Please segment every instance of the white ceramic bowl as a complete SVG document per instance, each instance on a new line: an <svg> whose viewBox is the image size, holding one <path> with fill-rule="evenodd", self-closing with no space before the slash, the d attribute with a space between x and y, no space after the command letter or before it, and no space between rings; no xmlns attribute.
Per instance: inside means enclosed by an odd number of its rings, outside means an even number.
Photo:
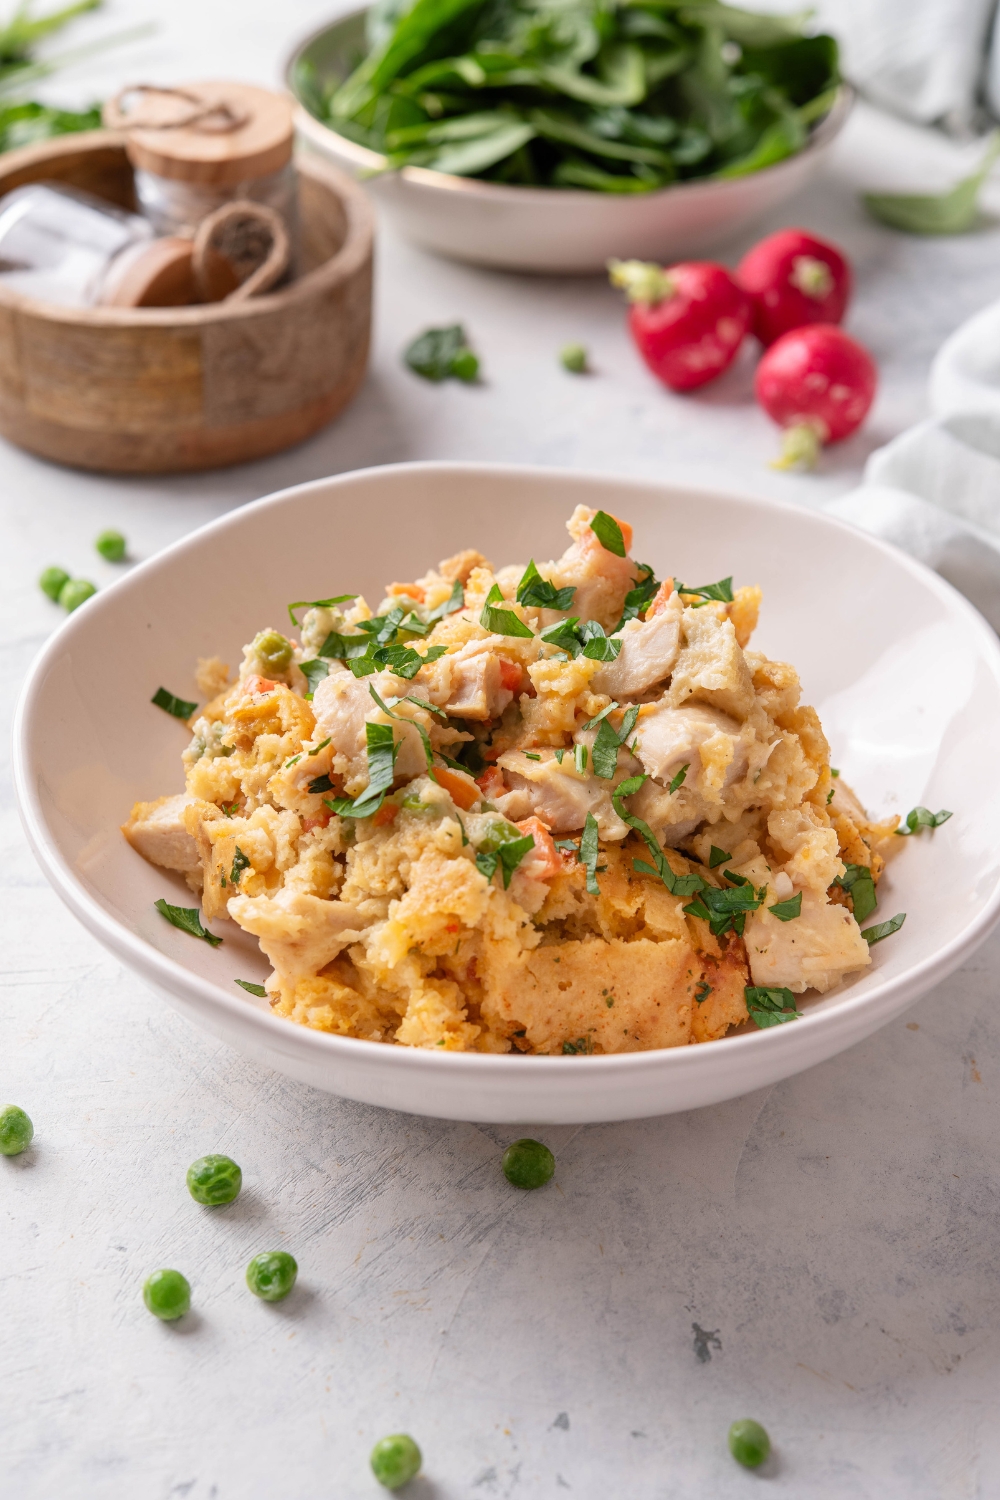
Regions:
<svg viewBox="0 0 1000 1500"><path fill-rule="evenodd" d="M614 195L585 191L508 186L415 167L369 179L365 183L396 229L415 243L446 256L483 265L538 272L603 272L609 257L634 258L668 263L700 252L776 207L811 178L846 119L852 98L845 85L829 115L814 130L804 150L785 161L742 178L695 181L644 194ZM296 48L285 71L288 87L300 101L296 122L301 139L340 168L358 177L383 168L385 157L351 141L317 119L301 105L300 68L307 62L321 79L346 77L365 50L363 10L321 28Z"/></svg>
<svg viewBox="0 0 1000 1500"><path fill-rule="evenodd" d="M72 911L100 941L196 1024L281 1072L338 1095L421 1114L495 1122L588 1122L664 1114L734 1097L825 1060L883 1025L959 965L986 936L1000 914L1000 782L983 747L1000 743L1000 645L981 617L941 578L871 537L827 517L762 501L707 494L660 484L537 469L427 463L368 470L302 485L234 511L173 545L91 600L61 626L36 660L20 701L15 732L15 786L26 831L45 873ZM286 602L360 589L376 603L384 580L407 577L462 546L474 545L499 563L558 554L565 542L564 519L578 501L620 513L634 524L637 554L663 574L760 582L765 600L756 646L799 667L807 700L820 708L838 765L874 811L906 811L917 803L955 811L947 825L903 843L880 888L880 916L907 911L905 928L873 950L874 964L861 978L805 1005L803 1020L688 1048L615 1056L545 1058L435 1053L323 1035L276 1017L232 983L238 977L261 981L267 970L253 940L228 923L223 946L215 950L168 926L152 907L157 898L193 905L184 883L144 863L117 831L133 802L182 788L180 757L188 732L148 701L158 686L195 699L194 658L217 653L232 664L257 628L283 622Z"/></svg>

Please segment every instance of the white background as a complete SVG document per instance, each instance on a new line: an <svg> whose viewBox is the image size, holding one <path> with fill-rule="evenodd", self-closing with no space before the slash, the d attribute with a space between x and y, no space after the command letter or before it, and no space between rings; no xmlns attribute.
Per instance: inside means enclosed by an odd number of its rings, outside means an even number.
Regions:
<svg viewBox="0 0 1000 1500"><path fill-rule="evenodd" d="M245 1062L168 1012L83 933L45 885L21 837L5 768L0 823L4 958L0 999L0 1100L18 1101L36 1121L36 1143L23 1157L0 1161L0 1493L24 1500L322 1500L375 1494L365 1456L382 1433L409 1429L425 1449L426 1476L408 1491L418 1500L577 1496L589 1500L718 1500L757 1495L964 1500L1000 1493L997 1108L996 940L909 1015L845 1056L785 1084L715 1109L638 1123L543 1132L559 1159L555 1182L537 1195L510 1190L498 1168L508 1131L406 1118L314 1094ZM91 551L98 530L120 526L139 558L232 506L292 482L407 457L512 460L653 476L817 504L856 485L866 454L924 414L927 364L943 337L1000 292L1000 231L927 242L894 235L862 217L858 186L939 187L976 155L860 107L823 178L776 218L827 233L851 253L858 279L849 325L880 361L882 392L863 434L827 455L817 476L782 476L767 468L777 435L751 401L752 350L723 381L693 399L670 396L647 375L628 342L619 298L598 279L551 281L453 266L381 237L373 361L365 389L339 423L290 454L218 474L130 481L71 473L0 447L4 587L0 596L0 703L9 718L26 665L59 618L33 580L51 562L106 584L116 572ZM157 33L59 83L58 96L81 102L132 80L234 76L275 84L292 41L329 14L329 1L122 0L77 38L153 16ZM425 386L400 367L399 350L424 325L463 319L484 362L481 388ZM218 1149L242 1162L247 1187L235 1206L209 1212L188 1199L183 1174L193 1157ZM300 1260L300 1284L286 1304L266 1307L245 1291L242 1269L253 1252L281 1246ZM158 1265L177 1265L193 1282L195 1311L178 1326L161 1326L142 1308L140 1282ZM769 1426L777 1452L759 1477L737 1469L724 1448L729 1421L749 1414ZM577 380L557 367L556 350L569 340L588 343L597 374ZM732 262L750 237L719 250Z"/></svg>

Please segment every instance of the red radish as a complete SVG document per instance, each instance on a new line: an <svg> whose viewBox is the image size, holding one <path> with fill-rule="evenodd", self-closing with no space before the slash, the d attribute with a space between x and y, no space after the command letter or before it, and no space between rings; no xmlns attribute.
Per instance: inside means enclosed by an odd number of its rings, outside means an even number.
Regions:
<svg viewBox="0 0 1000 1500"><path fill-rule="evenodd" d="M633 338L645 362L656 377L676 392L695 389L718 377L731 364L751 323L750 301L725 268L713 262L685 262L663 269L654 264L633 261L610 261L608 267L612 284L625 290L630 304L629 321Z"/></svg>
<svg viewBox="0 0 1000 1500"><path fill-rule="evenodd" d="M735 272L736 280L751 298L753 310L753 331L766 347L791 329L813 324L840 324L851 293L852 280L849 264L834 246L797 228L788 228L765 238L744 256Z"/></svg>
<svg viewBox="0 0 1000 1500"><path fill-rule="evenodd" d="M755 376L755 396L771 418L785 430L783 449L775 467L813 467L821 445L842 441L860 427L873 401L877 384L877 369L869 353L840 329L830 325L812 325L785 333L762 357Z"/></svg>

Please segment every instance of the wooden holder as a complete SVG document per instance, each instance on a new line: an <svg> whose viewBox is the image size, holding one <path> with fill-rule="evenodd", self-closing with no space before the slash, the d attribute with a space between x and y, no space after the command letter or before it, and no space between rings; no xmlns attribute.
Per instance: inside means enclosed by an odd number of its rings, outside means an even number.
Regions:
<svg viewBox="0 0 1000 1500"><path fill-rule="evenodd" d="M370 337L373 215L363 191L343 174L311 158L299 162L302 275L285 289L243 301L190 307L73 309L48 304L10 290L0 279L0 435L45 458L86 469L128 473L174 472L216 467L260 458L303 440L334 418L354 396L365 374ZM133 177L122 135L100 130L62 138L0 155L0 195L31 182L48 181L76 187L134 211Z"/></svg>

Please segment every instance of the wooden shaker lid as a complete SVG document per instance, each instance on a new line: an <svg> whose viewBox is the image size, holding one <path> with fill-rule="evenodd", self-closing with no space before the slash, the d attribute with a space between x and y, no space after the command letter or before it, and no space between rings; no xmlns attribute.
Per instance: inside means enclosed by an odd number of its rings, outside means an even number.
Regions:
<svg viewBox="0 0 1000 1500"><path fill-rule="evenodd" d="M126 131L126 151L133 166L165 178L213 187L229 187L279 171L292 157L294 137L292 101L268 90L242 83L209 80L175 89L142 84L124 90L104 107L104 123L111 128ZM214 104L222 106L214 115L203 106Z"/></svg>

